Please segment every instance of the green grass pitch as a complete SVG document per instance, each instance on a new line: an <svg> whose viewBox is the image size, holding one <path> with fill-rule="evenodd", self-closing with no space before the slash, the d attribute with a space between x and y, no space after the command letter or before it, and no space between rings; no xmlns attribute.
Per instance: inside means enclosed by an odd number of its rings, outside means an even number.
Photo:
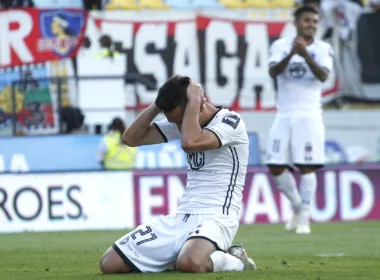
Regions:
<svg viewBox="0 0 380 280"><path fill-rule="evenodd" d="M151 274L110 275L100 275L98 265L101 255L115 240L124 235L126 231L103 231L0 234L0 279L25 279L29 280L40 279L79 279L83 280L92 279L166 279L170 280L195 279L203 280L254 279L289 279L293 280L302 279L326 280L340 279L344 280L357 279L380 279L380 222L361 222L314 224L312 228L313 234L302 236L283 232L283 225L261 225L241 226L234 243L242 243L250 256L254 258L258 266L258 271L251 271L223 273L195 274L191 275L174 272Z"/></svg>

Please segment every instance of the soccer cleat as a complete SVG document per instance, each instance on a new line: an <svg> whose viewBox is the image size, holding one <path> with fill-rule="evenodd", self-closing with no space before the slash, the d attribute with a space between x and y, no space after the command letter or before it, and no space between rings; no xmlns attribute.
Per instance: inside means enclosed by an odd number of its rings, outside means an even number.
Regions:
<svg viewBox="0 0 380 280"><path fill-rule="evenodd" d="M228 249L228 253L233 256L234 256L242 261L244 265L244 270L256 270L257 268L257 267L254 261L250 258L248 256L246 252L246 251L241 244L239 245L233 245Z"/></svg>
<svg viewBox="0 0 380 280"><path fill-rule="evenodd" d="M296 232L298 234L309 234L311 233L310 224L310 215L308 211L301 211L296 229L295 233Z"/></svg>
<svg viewBox="0 0 380 280"><path fill-rule="evenodd" d="M292 219L289 220L285 225L285 230L288 231L294 231L297 227L300 216L300 213L295 213L292 218Z"/></svg>
<svg viewBox="0 0 380 280"><path fill-rule="evenodd" d="M295 232L297 233L295 234L310 234L311 232L310 225L308 224L298 224Z"/></svg>

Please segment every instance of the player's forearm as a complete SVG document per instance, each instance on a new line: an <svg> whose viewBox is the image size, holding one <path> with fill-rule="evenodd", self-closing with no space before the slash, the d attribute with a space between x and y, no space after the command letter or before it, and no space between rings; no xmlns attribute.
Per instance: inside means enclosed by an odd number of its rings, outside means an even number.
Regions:
<svg viewBox="0 0 380 280"><path fill-rule="evenodd" d="M305 61L306 61L309 67L313 73L319 80L323 82L327 80L328 76L328 72L318 65L312 57L308 54L305 57Z"/></svg>
<svg viewBox="0 0 380 280"><path fill-rule="evenodd" d="M271 66L270 65L269 73L272 78L274 78L281 74L284 71L293 55L293 53L289 53L284 59L278 63Z"/></svg>
<svg viewBox="0 0 380 280"><path fill-rule="evenodd" d="M193 144L199 139L201 138L202 133L202 129L199 123L199 116L200 112L201 100L197 98L191 98L187 103L184 115L182 122L182 129L181 145L183 149L190 149Z"/></svg>
<svg viewBox="0 0 380 280"><path fill-rule="evenodd" d="M140 114L139 115L133 123L127 128L123 134L123 140L125 144L129 145L134 146L133 143L134 143L145 136L148 131L150 125L155 117L160 113L160 109L153 103Z"/></svg>

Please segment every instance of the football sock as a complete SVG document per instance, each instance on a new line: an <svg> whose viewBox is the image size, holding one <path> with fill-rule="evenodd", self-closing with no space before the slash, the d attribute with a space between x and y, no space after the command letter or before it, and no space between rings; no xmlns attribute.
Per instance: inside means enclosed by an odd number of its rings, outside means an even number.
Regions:
<svg viewBox="0 0 380 280"><path fill-rule="evenodd" d="M313 173L309 173L301 175L300 186L300 190L302 201L301 210L303 215L310 215L310 209L311 203L315 195L316 190L317 186L317 181L315 172L311 172Z"/></svg>
<svg viewBox="0 0 380 280"><path fill-rule="evenodd" d="M300 210L301 206L301 198L297 188L295 179L294 177L288 169L284 169L286 170L278 176L274 176L278 189L289 199L292 205L294 211L297 212Z"/></svg>
<svg viewBox="0 0 380 280"><path fill-rule="evenodd" d="M241 271L244 269L244 265L242 261L237 258L236 257L224 252L220 251L216 251L212 253L210 257L213 263L213 272L232 271Z"/></svg>

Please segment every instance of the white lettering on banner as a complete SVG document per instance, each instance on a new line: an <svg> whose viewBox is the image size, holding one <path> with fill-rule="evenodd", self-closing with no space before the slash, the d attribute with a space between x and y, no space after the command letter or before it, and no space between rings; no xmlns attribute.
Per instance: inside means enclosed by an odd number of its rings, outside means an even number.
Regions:
<svg viewBox="0 0 380 280"><path fill-rule="evenodd" d="M30 170L29 165L24 155L22 154L12 154L9 163L9 167L7 164L3 155L1 153L0 156L0 172L10 171L11 172L27 172Z"/></svg>
<svg viewBox="0 0 380 280"><path fill-rule="evenodd" d="M206 86L205 90L210 101L212 103L224 106L231 106L236 98L237 94L237 87L239 58L237 56L237 35L234 28L233 23L220 21L211 21L206 31L206 78Z"/></svg>
<svg viewBox="0 0 380 280"><path fill-rule="evenodd" d="M318 186L318 188L324 187L324 198L323 196L324 207L318 208L315 200L313 200L311 207L312 219L317 222L326 222L334 218L336 214L338 201L337 200L337 194L336 173L333 171L328 171L324 173L324 183L322 186Z"/></svg>
<svg viewBox="0 0 380 280"><path fill-rule="evenodd" d="M185 154L180 148L179 144L169 143L164 144L166 145L162 145L162 149L158 151L160 152L139 149L138 152L135 163L135 167L138 169L153 169L158 168L162 169L166 168L170 169L171 168L182 168L186 167L186 161Z"/></svg>
<svg viewBox="0 0 380 280"><path fill-rule="evenodd" d="M275 103L275 91L273 82L268 73L268 65L269 39L267 24L247 24L246 27L245 39L247 46L247 51L245 59L243 74L243 86L240 92L239 101L239 107L246 109L252 109L256 107L256 94L258 95L258 99L261 100L261 106L265 108L273 107Z"/></svg>
<svg viewBox="0 0 380 280"><path fill-rule="evenodd" d="M158 188L162 188L164 184L164 178L161 176L145 176L139 178L140 195L139 200L140 198L140 209L137 210L140 211L140 221L142 224L150 220L153 216L152 209L156 207L164 207L164 197L161 195L152 195L152 189Z"/></svg>
<svg viewBox="0 0 380 280"><path fill-rule="evenodd" d="M199 57L198 48L194 44L194 39L197 36L196 31L196 22L186 22L184 23L176 23L174 38L176 46L174 56L173 69L173 73L176 74L186 75L199 82Z"/></svg>
<svg viewBox="0 0 380 280"><path fill-rule="evenodd" d="M317 222L325 222L335 220L358 220L366 218L370 213L374 206L374 187L369 179L363 172L357 171L325 171L322 176L324 184L320 186L317 195L318 200L323 202L319 206L315 201L312 205L311 218ZM281 194L275 186L271 186L268 173L257 173L251 174L246 183L245 202L240 213L240 219L243 224L250 224L260 222L264 222L275 223L287 221L291 218L292 212L290 202ZM140 194L139 203L139 209L136 209L138 216L136 220L142 222L146 221L159 214L174 214L179 201L185 189L184 174L180 175L170 175L140 176L138 185ZM354 184L360 186L356 190L351 186ZM153 189L157 189L154 195ZM340 182L339 187L336 182ZM320 188L324 188L323 192Z"/></svg>
<svg viewBox="0 0 380 280"><path fill-rule="evenodd" d="M167 79L167 69L165 63L159 54L167 47L167 33L168 25L167 23L153 24L146 23L141 25L136 34L135 42L135 62L139 74L144 75L152 75L156 81L159 88ZM147 89L147 86L138 84L137 87L142 104L149 104L153 102L157 95L157 89Z"/></svg>
<svg viewBox="0 0 380 280"><path fill-rule="evenodd" d="M246 211L243 221L245 223L254 223L256 220L256 216L261 215L267 216L270 223L279 223L280 219L279 213L276 204L267 175L263 173L256 173L253 177L247 202Z"/></svg>
<svg viewBox="0 0 380 280"><path fill-rule="evenodd" d="M183 194L185 190L185 186L182 182L178 176L169 176L168 178L168 182L169 206L169 213L175 213L176 209Z"/></svg>
<svg viewBox="0 0 380 280"><path fill-rule="evenodd" d="M103 21L101 27L101 34L106 34L110 36L114 42L120 42L122 45L123 49L131 49L133 45L133 23L118 22L110 21ZM95 40L98 38L94 38Z"/></svg>
<svg viewBox="0 0 380 280"><path fill-rule="evenodd" d="M31 32L33 27L33 21L31 16L26 12L18 10L19 11L10 11L1 13L0 22L0 65L7 65L11 64L12 54L12 49L21 61L25 63L29 63L33 62L33 58L32 54L24 40ZM17 29L11 29L11 24L19 26Z"/></svg>
<svg viewBox="0 0 380 280"><path fill-rule="evenodd" d="M11 158L10 171L13 172L27 172L29 171L29 167L25 157L23 154L13 154Z"/></svg>
<svg viewBox="0 0 380 280"><path fill-rule="evenodd" d="M357 220L361 218L366 217L370 212L373 207L374 203L374 187L369 179L366 175L359 171L341 171L339 175L340 185L340 199L341 203L340 208L341 216L343 220ZM352 202L355 200L353 194L353 187L354 183L360 189L361 193L361 200L359 204L355 206Z"/></svg>

